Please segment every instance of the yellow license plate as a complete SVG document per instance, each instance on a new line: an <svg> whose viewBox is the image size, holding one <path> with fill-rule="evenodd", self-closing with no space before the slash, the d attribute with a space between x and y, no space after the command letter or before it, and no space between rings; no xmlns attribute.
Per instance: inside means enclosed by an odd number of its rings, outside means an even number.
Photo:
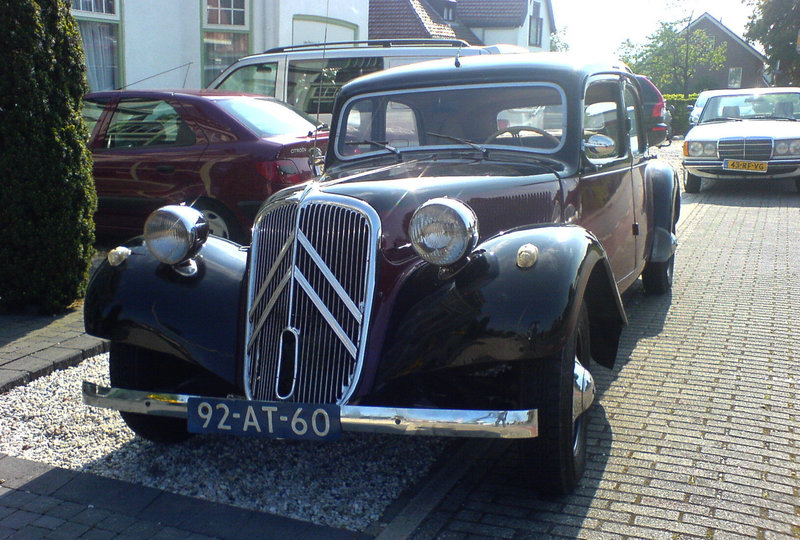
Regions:
<svg viewBox="0 0 800 540"><path fill-rule="evenodd" d="M768 163L766 162L731 160L725 160L723 163L723 168L730 170L737 170L751 172L766 173L768 169Z"/></svg>

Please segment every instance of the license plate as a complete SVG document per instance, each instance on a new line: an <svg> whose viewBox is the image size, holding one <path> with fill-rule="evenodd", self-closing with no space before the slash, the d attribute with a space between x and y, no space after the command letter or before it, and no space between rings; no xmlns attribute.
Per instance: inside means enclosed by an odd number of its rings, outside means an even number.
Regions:
<svg viewBox="0 0 800 540"><path fill-rule="evenodd" d="M724 160L722 168L730 170L737 170L751 172L766 173L768 169L768 163L766 162L747 161L735 160Z"/></svg>
<svg viewBox="0 0 800 540"><path fill-rule="evenodd" d="M338 405L255 401L241 399L197 398L188 399L188 431L194 433L221 434L282 439L329 440L338 439L341 434L340 411Z"/></svg>

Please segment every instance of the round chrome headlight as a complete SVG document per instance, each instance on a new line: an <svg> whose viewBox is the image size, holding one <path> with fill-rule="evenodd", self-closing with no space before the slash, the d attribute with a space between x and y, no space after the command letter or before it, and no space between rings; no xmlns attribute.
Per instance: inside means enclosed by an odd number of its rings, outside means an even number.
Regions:
<svg viewBox="0 0 800 540"><path fill-rule="evenodd" d="M146 246L154 257L161 262L170 265L176 265L184 262L194 256L206 240L208 235L208 224L200 211L187 206L169 205L161 208L152 213L146 221L144 228L144 238Z"/></svg>
<svg viewBox="0 0 800 540"><path fill-rule="evenodd" d="M409 234L412 245L417 253L426 261L439 266L446 266L455 263L476 246L478 238L478 226L477 219L472 209L462 202L453 199L437 198L426 202L417 209L411 219L409 229Z"/></svg>

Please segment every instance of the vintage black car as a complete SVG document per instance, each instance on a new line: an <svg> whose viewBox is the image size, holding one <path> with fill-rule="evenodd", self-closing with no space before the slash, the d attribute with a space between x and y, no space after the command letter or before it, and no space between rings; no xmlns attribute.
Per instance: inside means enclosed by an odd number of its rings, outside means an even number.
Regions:
<svg viewBox="0 0 800 540"><path fill-rule="evenodd" d="M611 369L626 316L620 294L642 277L645 290L665 294L671 289L680 193L675 170L648 154L640 95L633 75L620 65L580 63L559 54L523 54L441 60L384 71L347 83L336 100L323 177L273 194L257 213L250 247L210 236L201 214L188 207L170 205L151 214L142 236L114 250L92 278L84 307L87 332L110 340L110 389L84 382L85 402L119 410L135 433L156 441L180 441L192 432L324 440L336 438L342 431L519 439L528 472L543 492L568 493L583 474L586 456L587 411L595 396L589 360Z"/></svg>

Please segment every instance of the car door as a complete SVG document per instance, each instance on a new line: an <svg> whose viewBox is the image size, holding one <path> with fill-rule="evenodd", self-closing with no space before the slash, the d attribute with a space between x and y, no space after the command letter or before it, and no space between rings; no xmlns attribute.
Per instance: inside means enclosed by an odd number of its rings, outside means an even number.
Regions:
<svg viewBox="0 0 800 540"><path fill-rule="evenodd" d="M632 158L629 148L627 125L623 95L623 84L620 76L601 76L589 79L584 96L583 130L584 164L578 183L579 213L578 222L596 236L605 249L618 286L623 290L635 279L636 257L635 214L633 206Z"/></svg>
<svg viewBox="0 0 800 540"><path fill-rule="evenodd" d="M102 134L98 134L93 141L94 174L98 200L98 209L95 219L98 229L113 232L139 233L148 214L162 205L183 202L193 186L201 184L199 162L206 145L204 137L187 121L176 99L133 96L120 98L113 110Z"/></svg>
<svg viewBox="0 0 800 540"><path fill-rule="evenodd" d="M651 247L645 240L651 236L653 225L651 219L653 214L652 201L646 181L645 172L648 160L647 153L647 128L644 121L645 113L641 98L631 80L626 79L624 85L624 93L623 97L625 109L628 146L631 157L631 190L634 216L633 230L635 245L635 259L634 276L638 276L644 267L647 257L646 251Z"/></svg>

